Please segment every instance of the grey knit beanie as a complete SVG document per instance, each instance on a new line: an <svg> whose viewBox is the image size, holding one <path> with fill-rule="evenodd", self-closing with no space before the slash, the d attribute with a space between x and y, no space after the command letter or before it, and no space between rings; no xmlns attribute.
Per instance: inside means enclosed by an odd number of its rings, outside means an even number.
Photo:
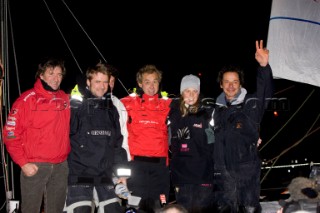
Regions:
<svg viewBox="0 0 320 213"><path fill-rule="evenodd" d="M180 93L181 95L183 91L188 88L192 88L198 90L199 94L200 92L200 80L197 76L190 74L185 76L184 76L181 81L180 89Z"/></svg>

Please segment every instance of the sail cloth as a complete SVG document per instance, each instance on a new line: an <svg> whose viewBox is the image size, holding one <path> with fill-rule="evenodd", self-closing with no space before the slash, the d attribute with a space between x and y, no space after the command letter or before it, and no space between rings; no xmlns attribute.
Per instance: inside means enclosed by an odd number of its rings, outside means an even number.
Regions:
<svg viewBox="0 0 320 213"><path fill-rule="evenodd" d="M269 62L272 67L275 78L280 78L309 84L320 87L320 0L273 0L272 5L269 26L267 47L270 51L270 55Z"/></svg>

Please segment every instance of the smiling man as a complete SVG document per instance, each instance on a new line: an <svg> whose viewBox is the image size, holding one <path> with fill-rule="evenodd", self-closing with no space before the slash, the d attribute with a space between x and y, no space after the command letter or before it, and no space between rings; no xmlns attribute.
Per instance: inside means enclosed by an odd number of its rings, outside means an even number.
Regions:
<svg viewBox="0 0 320 213"><path fill-rule="evenodd" d="M259 203L260 193L260 180L261 160L259 157L258 149L260 124L267 104L273 94L273 82L272 69L268 63L269 55L269 51L263 47L263 41L256 41L256 49L255 58L259 65L257 76L257 89L255 93L251 94L247 94L247 90L243 87L244 79L242 70L232 66L223 68L218 75L218 82L223 91L217 98L214 116L214 131L215 135L214 152L213 156L215 165L214 168L215 200L216 204L221 212L225 211L233 213L242 212L252 213L262 211Z"/></svg>
<svg viewBox="0 0 320 213"><path fill-rule="evenodd" d="M160 208L160 195L165 195L165 201L168 201L170 186L170 178L168 164L168 131L166 122L170 108L171 99L159 97L159 90L162 77L162 72L153 65L146 65L139 70L136 75L136 80L142 94L134 93L126 97L121 99L128 113L128 120L127 124L128 130L128 140L131 157L130 165L132 170L132 174L128 181L128 187L132 192L133 195L141 197L140 210L152 213L155 209Z"/></svg>
<svg viewBox="0 0 320 213"><path fill-rule="evenodd" d="M34 88L23 93L15 102L8 116L6 124L3 131L6 147L13 161L21 167L21 173L20 178L22 202L21 203L21 212L40 212L41 205L43 199L46 213L61 213L66 195L68 168L66 159L70 151L69 128L70 113L69 98L63 91L59 89L62 79L66 72L63 61L51 58L45 60L39 64Z"/></svg>
<svg viewBox="0 0 320 213"><path fill-rule="evenodd" d="M79 84L79 90L83 92L82 99L71 99L71 111L70 134L72 149L68 158L69 170L68 189L65 212L74 212L91 213L95 208L99 209L98 212L108 212L119 213L123 212L115 192L113 178L117 168L118 168L127 162L127 156L126 152L122 147L123 136L121 135L118 111L107 97L107 93L110 79L110 72L108 66L103 63L99 63L94 66L87 69L86 76L86 86ZM126 184L126 179L120 177L118 181Z"/></svg>

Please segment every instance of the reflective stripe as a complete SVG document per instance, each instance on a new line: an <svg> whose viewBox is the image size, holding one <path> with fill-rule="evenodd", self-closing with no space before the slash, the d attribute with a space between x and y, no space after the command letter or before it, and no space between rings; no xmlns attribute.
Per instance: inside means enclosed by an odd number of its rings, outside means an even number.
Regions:
<svg viewBox="0 0 320 213"><path fill-rule="evenodd" d="M116 203L120 201L119 200L118 198L114 198L110 199L100 202L99 205L98 213L105 213L104 208L104 206L108 205L112 203Z"/></svg>
<svg viewBox="0 0 320 213"><path fill-rule="evenodd" d="M63 208L63 212L69 213L73 213L75 208L82 206L89 206L93 207L93 202L91 201L82 201L74 203L67 207L66 208L66 203L64 209Z"/></svg>

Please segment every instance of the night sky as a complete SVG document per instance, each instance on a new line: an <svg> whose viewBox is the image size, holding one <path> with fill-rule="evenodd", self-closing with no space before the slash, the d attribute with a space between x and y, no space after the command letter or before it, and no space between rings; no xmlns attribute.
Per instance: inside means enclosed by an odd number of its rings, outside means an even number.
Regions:
<svg viewBox="0 0 320 213"><path fill-rule="evenodd" d="M117 67L121 73L120 78L128 89L135 86L135 72L145 64L154 64L164 72L163 89L174 94L178 93L180 81L184 74L195 74L202 73L202 92L208 96L214 96L219 92L218 87L214 88L217 70L228 63L236 63L248 68L248 80L254 73L256 64L254 57L256 39L267 40L268 24L271 5L271 0L265 0L258 3L251 3L244 1L230 1L214 3L192 3L174 4L167 2L142 3L137 2L125 3L102 3L98 0L86 1L64 0L78 21L76 21L61 0L41 0L25 1L11 0L10 3L15 45L20 75L24 76L20 83L28 88L32 86L33 80L33 74L40 59L44 56L56 55L66 59L68 75L62 86L65 90L70 90L74 81L74 76L80 73L77 62L84 73L86 68L101 59L100 52L107 61ZM58 29L48 10L47 5L60 28ZM93 44L82 30L79 23L93 41ZM124 89L118 88L121 96ZM94 46L98 48L100 54Z"/></svg>
<svg viewBox="0 0 320 213"><path fill-rule="evenodd" d="M14 48L16 53L21 89L25 90L32 87L38 62L45 56L59 56L66 60L67 74L66 78L62 84L62 88L68 93L75 84L75 76L81 73L77 62L84 73L88 66L94 64L102 58L94 46L95 45L107 61L119 69L120 73L120 79L128 90L136 86L135 79L135 74L139 68L146 64L155 64L164 74L162 89L172 94L179 94L180 79L187 74L201 74L201 92L207 97L216 97L221 90L216 83L217 73L222 66L229 64L236 64L242 66L245 71L246 82L244 86L252 93L255 87L255 73L257 65L254 58L255 48L255 40L263 39L267 44L268 26L271 9L271 0L247 1L223 1L180 3L174 3L173 1L123 2L112 3L100 0L81 1L77 0L64 0L77 19L76 21L61 0L34 0L30 1L10 0L10 9L15 47L10 48L11 61ZM286 80L275 80L276 98L284 98L288 100L288 107L279 111L279 117L274 117L272 108L267 111L261 126L261 136L264 143L274 137L273 141L261 151L262 158L271 159L303 137L319 114L319 106L315 105L320 98L319 87ZM308 159L320 162L320 156L314 148L320 139L319 130L305 139L300 145L291 150L279 160L279 164L288 163L294 158ZM126 93L119 83L115 92L118 97L123 97ZM313 90L313 94L303 107L293 116ZM59 27L58 29L47 8L46 2ZM78 21L94 43L92 43L82 30L77 21ZM319 127L319 120L313 129ZM16 70L12 62L11 69ZM275 138L274 135L283 128ZM10 79L11 83L16 80Z"/></svg>

